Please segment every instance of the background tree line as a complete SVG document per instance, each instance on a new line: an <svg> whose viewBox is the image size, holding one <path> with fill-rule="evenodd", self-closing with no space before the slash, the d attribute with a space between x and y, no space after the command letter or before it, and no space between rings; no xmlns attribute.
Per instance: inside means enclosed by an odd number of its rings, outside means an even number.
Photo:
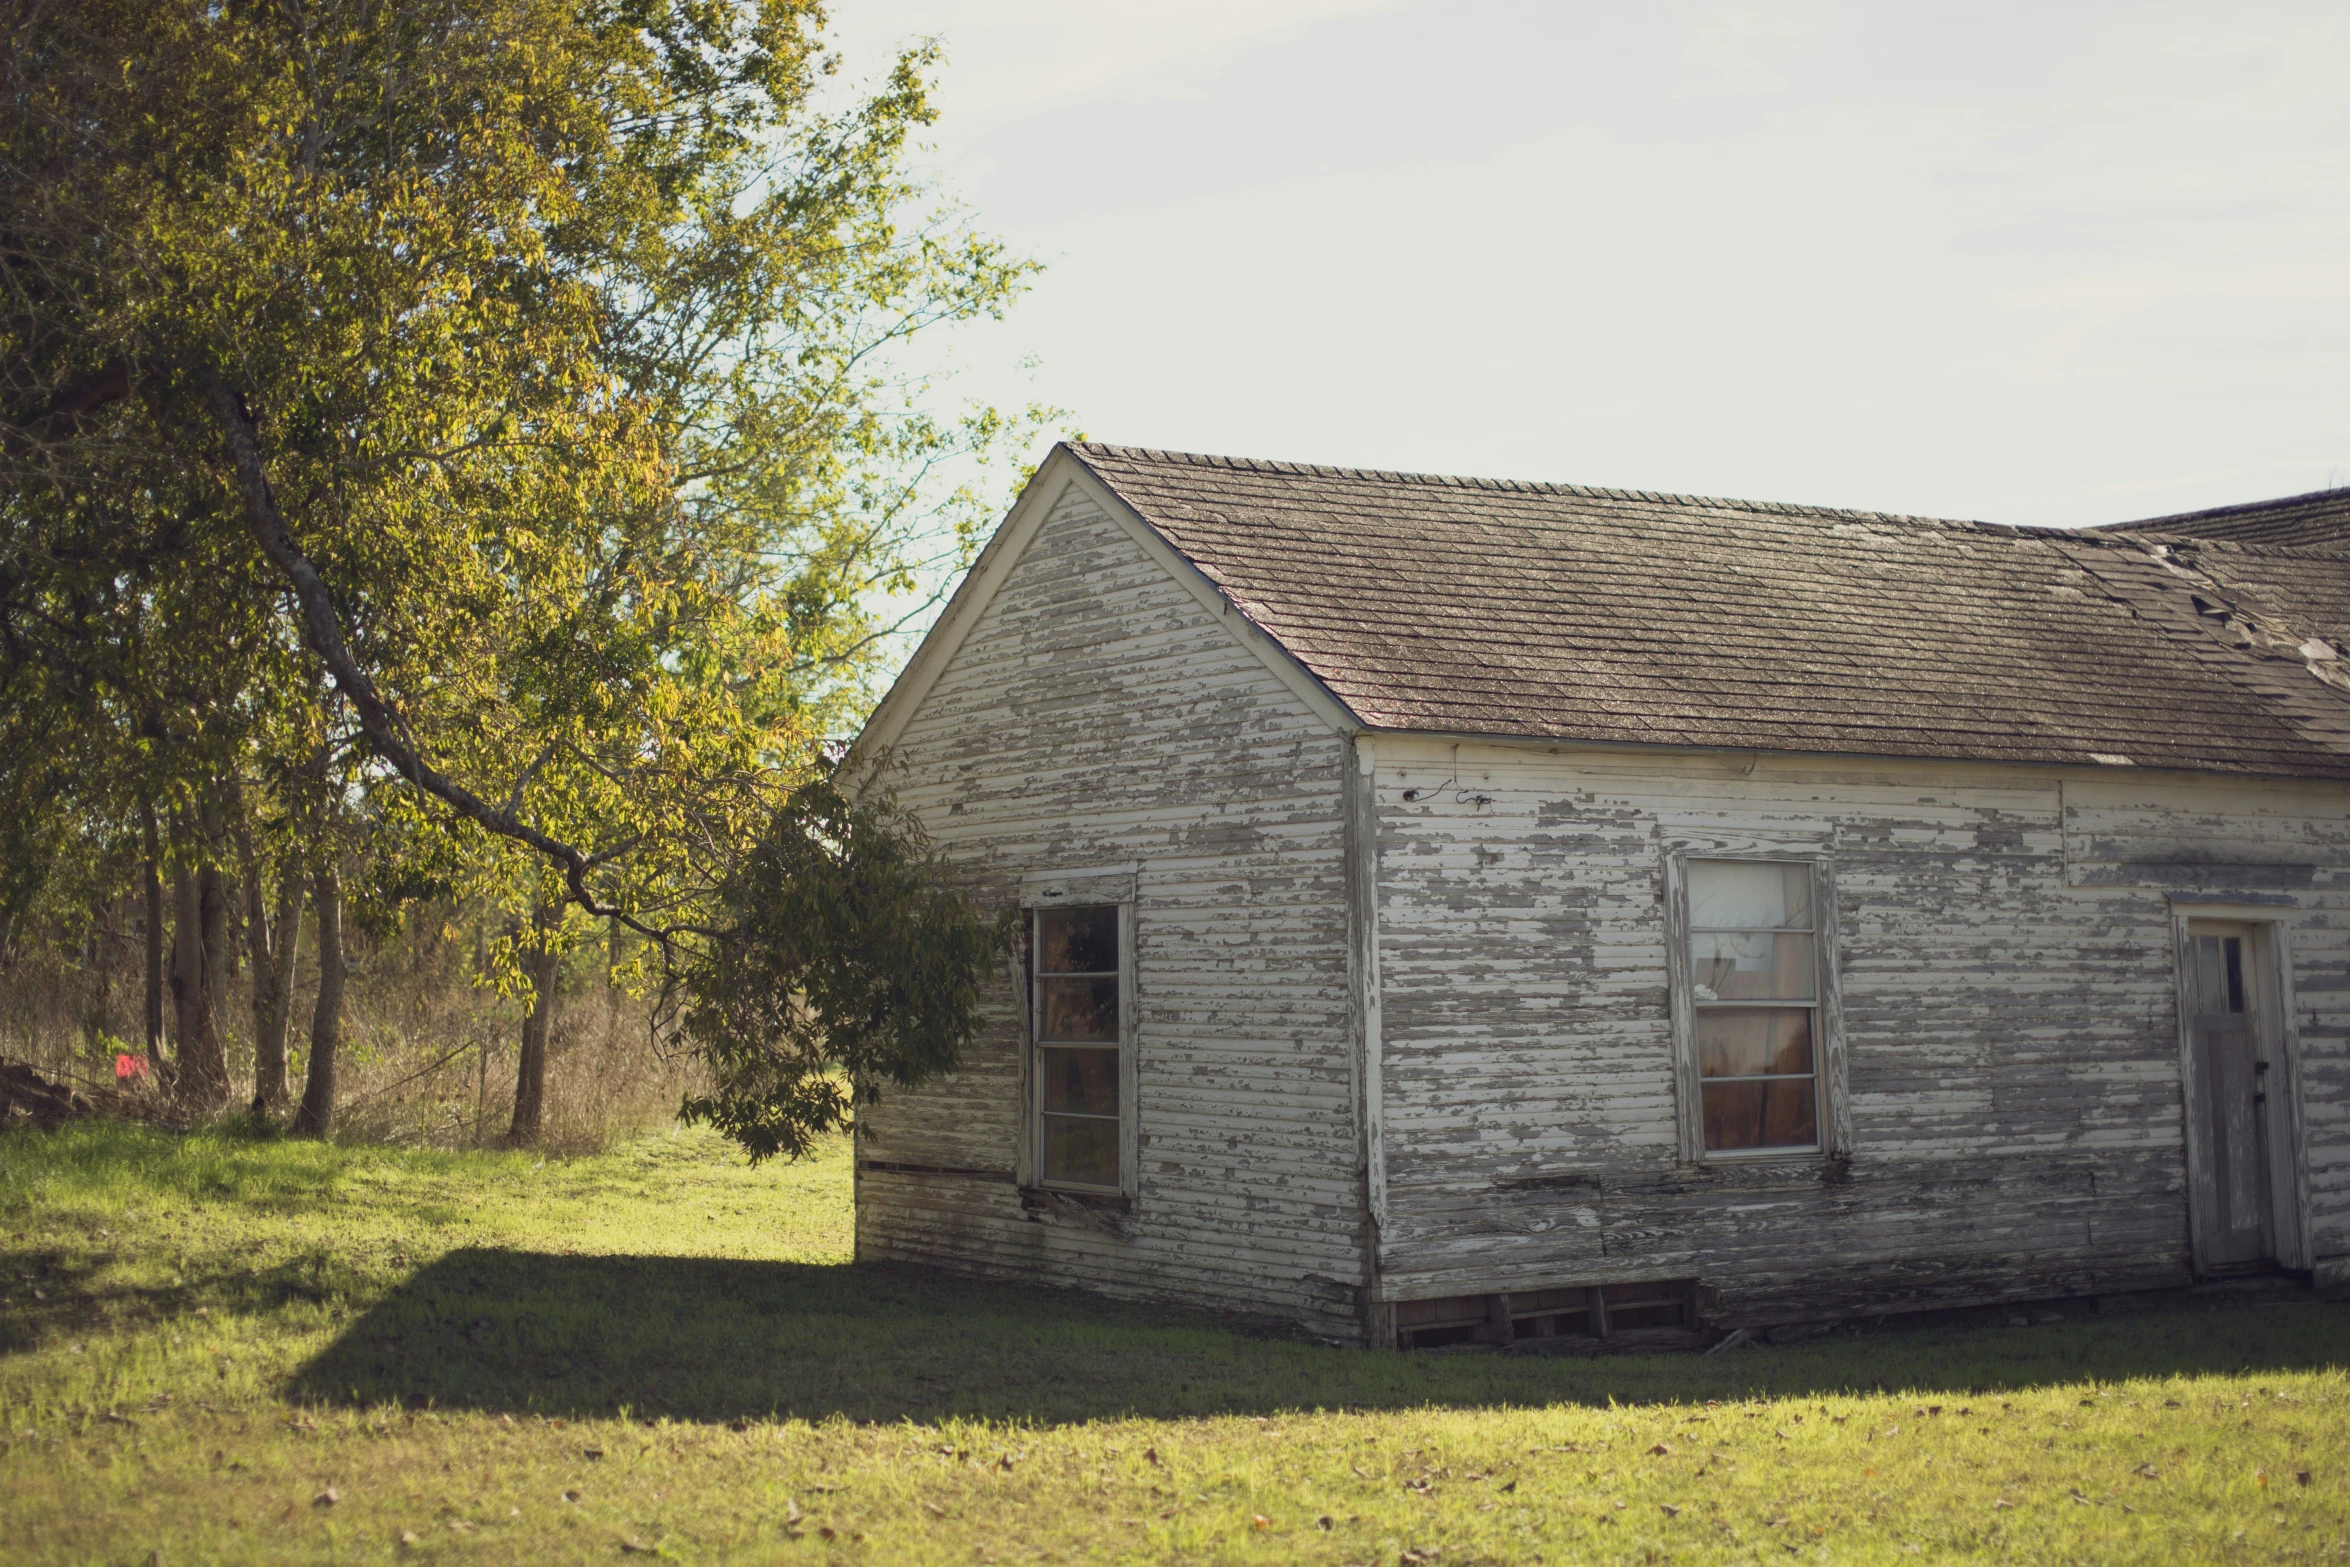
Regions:
<svg viewBox="0 0 2350 1567"><path fill-rule="evenodd" d="M285 1065L299 963L313 971L298 1124L322 1132L332 1123L349 931L386 943L421 909L472 923L480 980L522 1006L511 1135L537 1135L554 976L566 953L600 935L616 980L647 1000L653 1028L695 1046L711 1075L691 1106L764 1154L846 1121L852 1095L943 1069L961 1046L1002 926L945 889L918 831L881 790L840 788L830 747L864 712L896 622L969 553L1041 411L941 413L900 352L916 334L1003 311L1032 271L908 172L936 57L917 49L867 91L840 85L816 5L781 0L6 0L0 143L0 943L63 954L101 928L141 933L141 1028L184 1106L209 1113L234 1103L226 1018L247 1013L255 1097L267 1111L295 1100Z"/></svg>

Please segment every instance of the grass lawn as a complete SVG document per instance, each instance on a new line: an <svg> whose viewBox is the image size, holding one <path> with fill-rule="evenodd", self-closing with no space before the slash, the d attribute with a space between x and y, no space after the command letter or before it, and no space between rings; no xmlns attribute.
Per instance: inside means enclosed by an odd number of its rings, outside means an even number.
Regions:
<svg viewBox="0 0 2350 1567"><path fill-rule="evenodd" d="M264 1142L90 1125L0 1137L0 1561L32 1562L443 1561L1120 1561L1381 1563L1906 1561L2350 1561L2350 1307L2297 1297L2015 1328L1884 1331L1716 1355L1565 1360L1478 1353L1373 1354L1242 1332L1208 1317L850 1264L847 1153L753 1171L707 1135L673 1134L581 1162Z"/></svg>

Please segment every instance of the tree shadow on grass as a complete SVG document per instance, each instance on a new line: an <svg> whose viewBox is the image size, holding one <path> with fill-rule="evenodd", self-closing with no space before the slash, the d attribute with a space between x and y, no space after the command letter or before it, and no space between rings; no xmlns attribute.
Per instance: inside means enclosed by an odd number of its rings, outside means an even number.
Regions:
<svg viewBox="0 0 2350 1567"><path fill-rule="evenodd" d="M331 1404L407 1404L584 1418L620 1412L701 1422L778 1418L933 1421L965 1416L1056 1423L1131 1415L1165 1417L1346 1408L1490 1407L1686 1400L1869 1390L1979 1392L2178 1374L2309 1369L2342 1364L2350 1337L2350 1308L2297 1297L2038 1326L1886 1330L1784 1348L1583 1360L1494 1353L1366 1353L1238 1327L1212 1316L1113 1302L1079 1293L983 1284L906 1266L805 1264L649 1256L587 1257L487 1249L453 1252L388 1292L291 1381L295 1400Z"/></svg>

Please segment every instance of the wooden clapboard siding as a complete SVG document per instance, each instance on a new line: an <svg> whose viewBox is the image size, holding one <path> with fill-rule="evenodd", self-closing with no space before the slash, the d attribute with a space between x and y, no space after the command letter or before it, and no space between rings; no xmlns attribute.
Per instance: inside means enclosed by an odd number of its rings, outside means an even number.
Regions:
<svg viewBox="0 0 2350 1567"><path fill-rule="evenodd" d="M2350 1270L2350 806L2337 784L2270 785L2175 774L2116 779L2070 770L1463 743L1381 734L1373 745L1385 1187L1378 1270L1389 1300L1676 1275L1715 1286L1727 1319L1755 1321L2186 1282L2190 1269L2171 916L2173 894L2259 899L2289 906L2313 1260L2321 1278ZM1664 863L1672 842L1819 851L1832 863L1851 1158L1694 1169L1680 1163L1668 1011Z"/></svg>
<svg viewBox="0 0 2350 1567"><path fill-rule="evenodd" d="M2319 1283L2350 1282L2350 911L2350 840L2338 791L2315 785L2239 785L2221 788L2126 778L2096 778L2066 787L2067 878L2111 910L2114 933L2149 960L2138 987L2150 1007L2155 989L2174 983L2167 951L2167 895L2216 896L2282 911L2294 1008L2293 1025L2308 1207L2308 1248Z"/></svg>
<svg viewBox="0 0 2350 1567"><path fill-rule="evenodd" d="M868 1109L856 1208L860 1255L935 1262L976 1273L1286 1314L1352 1335L1363 1257L1348 1013L1348 965L1340 777L1346 742L1137 537L1071 484L1050 507L972 627L896 734L897 788L955 863L989 899L1009 902L1022 875L1104 866L1134 866L1140 1185L1130 1213L1107 1214L1023 1196L1015 1181L1022 1118L1018 1000L1008 975L992 998L985 1033L957 1075Z"/></svg>

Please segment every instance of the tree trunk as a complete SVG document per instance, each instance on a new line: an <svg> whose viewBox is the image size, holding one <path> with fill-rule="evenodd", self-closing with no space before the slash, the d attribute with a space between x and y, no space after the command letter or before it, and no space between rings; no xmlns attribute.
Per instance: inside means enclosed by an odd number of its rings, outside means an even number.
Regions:
<svg viewBox="0 0 2350 1567"><path fill-rule="evenodd" d="M180 819L189 836L198 839L202 861L194 871L181 870L174 885L177 910L171 987L175 1003L175 1055L173 1089L185 1104L199 1111L217 1110L226 1100L228 1089L225 1047L218 1026L218 984L227 934L226 886L210 853L212 835L207 829L218 825L217 807L208 804L196 822Z"/></svg>
<svg viewBox="0 0 2350 1567"><path fill-rule="evenodd" d="M282 873L275 918L268 917L258 874L248 878L248 921L257 934L253 955L254 975L255 1107L276 1112L288 1103L288 1037L304 905L302 879L297 869L289 867Z"/></svg>
<svg viewBox="0 0 2350 1567"><path fill-rule="evenodd" d="M537 945L525 956L526 971L532 985L532 1000L522 1028L513 1116L507 1142L515 1147L534 1145L542 1132L547 1045L559 957L550 947L552 933L543 910L536 929Z"/></svg>
<svg viewBox="0 0 2350 1567"><path fill-rule="evenodd" d="M160 1071L163 1030L163 906L158 835L152 806L143 804L141 810L145 852L144 878L145 928L144 932L145 986L143 1019L145 1049L152 1071Z"/></svg>
<svg viewBox="0 0 2350 1567"><path fill-rule="evenodd" d="M197 820L204 858L195 876L200 980L198 1022L193 1053L183 1044L181 1088L190 1103L206 1110L216 1110L228 1101L230 1090L223 1013L228 991L231 911L228 882L221 868L224 828L216 791L206 791L200 803Z"/></svg>
<svg viewBox="0 0 2350 1567"><path fill-rule="evenodd" d="M296 1119L296 1131L321 1138L330 1132L334 1116L342 1002L346 976L342 939L339 880L332 863L322 863L317 871L313 891L317 931L319 985L312 1021L310 1051L304 1096Z"/></svg>
<svg viewBox="0 0 2350 1567"><path fill-rule="evenodd" d="M193 874L181 867L173 877L173 935L168 983L172 1001L171 1062L167 1085L176 1093L184 1092L203 1050L195 1041L204 1027L204 965L202 955L200 894Z"/></svg>

